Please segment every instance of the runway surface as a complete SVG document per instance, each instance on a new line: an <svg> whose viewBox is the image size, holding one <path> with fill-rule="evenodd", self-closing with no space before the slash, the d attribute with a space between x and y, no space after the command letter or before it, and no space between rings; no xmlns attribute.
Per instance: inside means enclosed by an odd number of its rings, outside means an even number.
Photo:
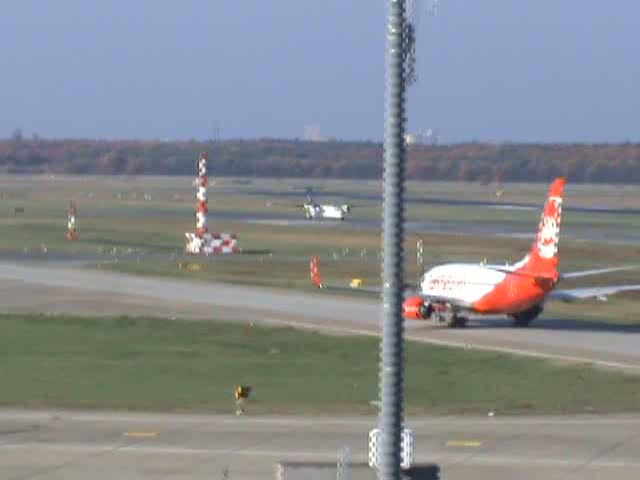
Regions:
<svg viewBox="0 0 640 480"><path fill-rule="evenodd" d="M0 469L2 480L154 479L222 479L224 469L228 472L227 479L275 479L275 464L288 461L336 462L341 448L350 447L352 462L367 463L367 432L375 426L375 418L339 417L257 417L49 411L35 412L4 410L0 412ZM442 479L586 479L607 478L623 480L640 478L640 417L615 417L546 417L521 419L496 417L444 418L406 418L415 435L415 463L420 464L437 464Z"/></svg>
<svg viewBox="0 0 640 480"><path fill-rule="evenodd" d="M409 220L405 222L405 230L410 233L450 234L473 237L481 236L486 237L515 238L534 239L537 224L533 222L529 225L507 225L503 222L493 221L476 222L452 221ZM361 219L347 217L346 221L339 221L326 219L310 220L300 216L291 215L247 214L236 212L227 212L220 214L216 214L214 218L223 221L237 221L250 224L313 228L353 228L361 230L381 230L381 220L375 219ZM562 233L563 238L573 241L603 242L608 244L633 245L640 245L640 234L630 229L595 229L591 225L581 226L577 225Z"/></svg>
<svg viewBox="0 0 640 480"><path fill-rule="evenodd" d="M467 199L463 198L445 198L409 195L404 200L409 204L458 206L523 209L533 209L537 210L541 208L541 204L518 202L505 202ZM378 204L382 204L382 196L378 194L331 190L324 190L318 193L323 199L330 198L345 200L367 201ZM568 206L563 208L568 212L601 213L627 215L640 215L640 209L634 208L616 208L604 206ZM248 195L278 198L304 198L305 194L300 191L292 191L284 192L269 190L251 190L227 189L225 193L242 193Z"/></svg>
<svg viewBox="0 0 640 480"><path fill-rule="evenodd" d="M95 315L152 315L173 318L211 318L293 325L338 334L379 335L380 304L372 300L326 295L311 289L306 293L253 287L134 276L111 272L66 268L54 263L46 265L4 262L0 261L0 306L2 312L65 313ZM495 318L472 320L467 329L449 329L426 322L406 322L406 337L411 340L470 348L487 349L575 362L590 362L603 367L636 371L640 371L640 327L540 318L528 329L513 329L507 320Z"/></svg>
<svg viewBox="0 0 640 480"><path fill-rule="evenodd" d="M410 233L451 234L466 236L521 238L534 239L539 213L542 208L542 203L535 208L515 205L482 205L478 207L505 210L531 210L535 212L531 222L521 222L515 223L498 219L479 221L454 219L446 220L426 220L422 218L410 218L405 221L405 230ZM352 229L368 231L380 231L382 224L380 218L361 218L356 214L347 216L344 221L325 219L307 220L301 208L290 212L256 212L237 210L213 211L209 212L209 222L235 222L256 225L266 225L296 228L313 228L320 229L333 228ZM640 244L640 233L630 225L617 221L605 228L600 227L596 228L591 224L575 224L563 230L562 237L572 241L585 241L611 244L634 245ZM128 218L150 218L155 217L183 219L192 212L186 209L155 207L151 209L139 206L132 208L106 207L92 210L85 208L84 214L93 218L112 218L124 215Z"/></svg>

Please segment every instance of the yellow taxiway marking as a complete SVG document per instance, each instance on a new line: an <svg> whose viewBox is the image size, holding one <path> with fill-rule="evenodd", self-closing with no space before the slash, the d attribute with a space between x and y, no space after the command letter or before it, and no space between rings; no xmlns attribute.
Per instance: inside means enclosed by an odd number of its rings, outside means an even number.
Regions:
<svg viewBox="0 0 640 480"><path fill-rule="evenodd" d="M482 444L482 442L474 440L451 440L446 443L447 446L460 447L480 447Z"/></svg>
<svg viewBox="0 0 640 480"><path fill-rule="evenodd" d="M154 437L158 435L158 432L125 432L124 435L128 437L137 438L150 438Z"/></svg>

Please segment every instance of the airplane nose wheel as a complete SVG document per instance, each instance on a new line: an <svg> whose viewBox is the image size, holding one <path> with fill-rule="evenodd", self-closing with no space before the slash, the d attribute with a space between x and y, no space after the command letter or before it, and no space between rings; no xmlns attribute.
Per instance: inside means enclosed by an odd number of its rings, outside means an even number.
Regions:
<svg viewBox="0 0 640 480"><path fill-rule="evenodd" d="M419 309L419 313L422 319L429 319L432 313L432 309L426 305L422 305Z"/></svg>

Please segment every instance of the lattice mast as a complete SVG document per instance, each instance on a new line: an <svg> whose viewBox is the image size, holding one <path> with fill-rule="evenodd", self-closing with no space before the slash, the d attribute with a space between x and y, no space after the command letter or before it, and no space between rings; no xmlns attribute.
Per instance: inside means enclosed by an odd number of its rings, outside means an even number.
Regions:
<svg viewBox="0 0 640 480"><path fill-rule="evenodd" d="M200 254L209 255L238 253L237 242L237 238L235 234L231 233L211 233L208 229L208 197L207 188L208 184L207 167L207 159L205 154L201 152L197 164L197 176L193 183L196 188L196 209L195 213L196 223L196 227L195 232L189 232L185 234L187 241L186 248L186 252L192 254Z"/></svg>
<svg viewBox="0 0 640 480"><path fill-rule="evenodd" d="M207 160L205 154L201 153L198 161L197 168L198 176L195 181L197 187L196 200L197 198L196 215L196 234L201 240L208 233L207 220L208 206L207 187L208 183L207 170Z"/></svg>

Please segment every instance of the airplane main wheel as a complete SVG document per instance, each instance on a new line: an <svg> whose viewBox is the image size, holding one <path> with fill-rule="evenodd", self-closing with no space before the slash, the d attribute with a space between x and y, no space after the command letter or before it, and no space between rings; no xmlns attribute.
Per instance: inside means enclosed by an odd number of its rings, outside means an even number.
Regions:
<svg viewBox="0 0 640 480"><path fill-rule="evenodd" d="M530 318L524 317L520 315L514 315L513 318L513 325L514 327L523 328L528 326L533 319L534 318Z"/></svg>
<svg viewBox="0 0 640 480"><path fill-rule="evenodd" d="M465 328L468 322L468 318L466 317L458 316L454 315L448 320L447 325L450 328Z"/></svg>
<svg viewBox="0 0 640 480"><path fill-rule="evenodd" d="M513 322L514 327L520 327L518 328L526 327L541 313L543 309L539 304L527 310L520 312L511 315Z"/></svg>

